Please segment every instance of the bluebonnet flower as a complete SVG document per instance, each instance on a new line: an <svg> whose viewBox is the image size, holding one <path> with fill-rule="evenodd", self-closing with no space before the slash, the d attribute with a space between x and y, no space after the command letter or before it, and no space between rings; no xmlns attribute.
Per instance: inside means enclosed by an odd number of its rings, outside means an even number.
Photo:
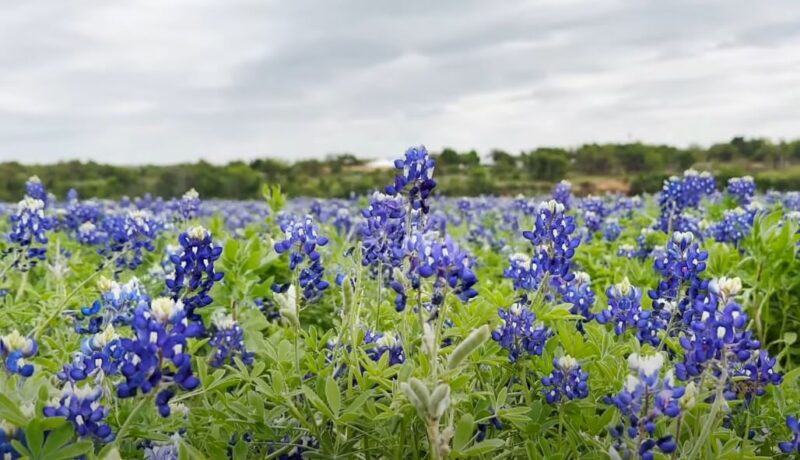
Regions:
<svg viewBox="0 0 800 460"><path fill-rule="evenodd" d="M444 300L444 290L447 288L463 302L467 302L477 296L477 291L474 287L477 282L477 277L473 271L474 259L456 244L449 235L442 240L437 232L429 232L424 234L414 233L407 243L407 252L411 254L408 275L412 288L416 290L421 289L421 280L432 278L434 292L431 301L434 307L439 307ZM401 312L405 307L406 294L405 289L399 282L393 281L391 285L397 293L396 309Z"/></svg>
<svg viewBox="0 0 800 460"><path fill-rule="evenodd" d="M109 236L105 249L99 252L109 257L113 253L118 253L116 263L119 268L127 268L134 270L143 263L143 250L151 252L155 249L153 242L161 227L150 212L142 210L133 210L122 216L108 216L103 223L103 229Z"/></svg>
<svg viewBox="0 0 800 460"><path fill-rule="evenodd" d="M579 207L585 213L590 212L597 216L601 222L611 213L611 209L606 204L605 200L601 197L590 195L583 198L580 202Z"/></svg>
<svg viewBox="0 0 800 460"><path fill-rule="evenodd" d="M628 244L620 244L617 251L617 256L626 258L631 259L637 258L640 253L638 249L632 245Z"/></svg>
<svg viewBox="0 0 800 460"><path fill-rule="evenodd" d="M563 180L556 184L552 192L552 198L556 201L562 204L566 210L571 209L572 205L572 185L568 180Z"/></svg>
<svg viewBox="0 0 800 460"><path fill-rule="evenodd" d="M628 361L632 375L628 376L622 390L616 395L607 397L606 402L617 407L623 416L624 424L611 430L611 434L622 442L624 432L631 439L637 439L638 454L641 458L650 460L654 458L653 449L657 447L663 454L673 453L677 446L671 435L656 437L656 423L662 415L673 419L681 414L681 400L686 394L686 388L673 386L671 371L667 372L663 379L660 378L660 371L664 361L662 354L644 357L634 353L629 356Z"/></svg>
<svg viewBox="0 0 800 460"><path fill-rule="evenodd" d="M755 357L753 352L759 349L761 343L753 338L752 333L746 330L747 316L733 298L741 289L741 281L737 278L722 278L709 282L708 293L695 301L692 310L685 311L690 327L679 340L684 352L683 362L676 364L676 375L682 380L687 380L692 377L698 376L712 363L727 362L729 366L743 364Z"/></svg>
<svg viewBox="0 0 800 460"><path fill-rule="evenodd" d="M187 338L199 336L202 332L202 325L188 322L182 303L168 298L156 298L148 305L137 307L132 325L136 336L132 339L123 338L122 343L125 353L119 370L126 380L117 386L117 395L121 398L135 397L140 390L145 395L157 388L156 404L161 415L165 417L170 414L169 400L175 395L175 386L187 390L192 390L199 385L199 380L192 374L191 357L187 352Z"/></svg>
<svg viewBox="0 0 800 460"><path fill-rule="evenodd" d="M107 240L108 235L100 229L91 221L86 221L76 228L76 238L79 243L90 246L104 244Z"/></svg>
<svg viewBox="0 0 800 460"><path fill-rule="evenodd" d="M223 278L223 273L215 271L215 263L221 255L223 247L214 245L209 231L201 226L195 226L182 233L179 237L179 242L182 248L181 252L171 255L170 260L174 268L172 275L166 279L166 285L175 300L181 299L186 309L187 317L191 320L197 320L195 310L209 305L212 301L209 293L214 284Z"/></svg>
<svg viewBox="0 0 800 460"><path fill-rule="evenodd" d="M69 202L66 208L64 216L64 225L68 230L77 231L82 224L89 222L96 226L102 223L103 209L100 203L92 200L82 201L73 200Z"/></svg>
<svg viewBox="0 0 800 460"><path fill-rule="evenodd" d="M763 396L766 392L766 387L770 385L779 386L783 381L783 375L776 371L774 368L777 363L777 358L771 357L764 349L754 353L754 356L738 366L734 367L731 389L726 397L740 399L748 401L754 396Z"/></svg>
<svg viewBox="0 0 800 460"><path fill-rule="evenodd" d="M508 309L499 309L498 314L502 320L501 326L492 333L492 339L509 352L509 359L512 363L523 357L523 353L535 356L540 356L548 339L553 333L548 328L535 324L536 316L527 306L520 303L515 303Z"/></svg>
<svg viewBox="0 0 800 460"><path fill-rule="evenodd" d="M38 245L46 245L48 241L47 232L53 225L53 221L45 215L45 203L41 200L27 196L18 203L15 212L8 217L11 223L11 230L7 237L12 246L12 250L17 252L18 259L24 259L21 264L19 260L15 261L14 265L26 269L37 260L44 260L47 248Z"/></svg>
<svg viewBox="0 0 800 460"><path fill-rule="evenodd" d="M127 282L122 284L101 276L97 284L101 293L100 298L90 305L82 307L76 314L75 331L82 334L95 334L108 325L127 325L131 323L135 309L141 305L149 302L150 298L137 278L133 277Z"/></svg>
<svg viewBox="0 0 800 460"><path fill-rule="evenodd" d="M586 229L586 241L591 241L597 231L599 231L602 226L603 220L602 216L593 211L583 211L583 217L584 225Z"/></svg>
<svg viewBox="0 0 800 460"><path fill-rule="evenodd" d="M167 442L148 442L144 447L144 460L177 460L180 458L179 453L179 445L181 440L183 439L179 433L174 433Z"/></svg>
<svg viewBox="0 0 800 460"><path fill-rule="evenodd" d="M0 356L5 360L5 367L7 371L13 374L18 374L24 377L30 377L34 371L34 366L26 360L36 355L38 348L36 341L32 338L22 336L15 328L12 332L4 336L0 337Z"/></svg>
<svg viewBox="0 0 800 460"><path fill-rule="evenodd" d="M394 161L395 169L403 172L395 177L394 184L386 187L386 193L391 196L406 193L411 208L420 210L426 215L429 211L427 200L437 183L433 178L433 174L436 163L429 155L424 146L410 148L406 151L404 159Z"/></svg>
<svg viewBox="0 0 800 460"><path fill-rule="evenodd" d="M4 460L9 459L17 459L21 457L12 444L12 441L18 441L25 446L26 442L24 431L5 420L0 420L0 455Z"/></svg>
<svg viewBox="0 0 800 460"><path fill-rule="evenodd" d="M533 231L524 231L522 236L533 244L535 249L534 262L541 267L542 271L548 273L551 277L551 282L557 284L571 280L570 263L581 241L579 237L573 235L576 229L574 218L564 213L564 205L553 200L539 204L537 209L535 225Z"/></svg>
<svg viewBox="0 0 800 460"><path fill-rule="evenodd" d="M509 256L509 267L504 270L503 277L511 279L515 289L520 290L534 291L538 288L539 283L543 276L543 273L540 267L529 255L522 253L516 253Z"/></svg>
<svg viewBox="0 0 800 460"><path fill-rule="evenodd" d="M710 229L711 234L717 242L722 242L731 243L738 248L740 241L750 234L757 210L753 209L735 208L734 210L726 210L721 221L713 225Z"/></svg>
<svg viewBox="0 0 800 460"><path fill-rule="evenodd" d="M613 218L608 218L603 227L603 235L606 240L611 242L616 241L619 237L622 231L622 227L620 225L618 220Z"/></svg>
<svg viewBox="0 0 800 460"><path fill-rule="evenodd" d="M254 360L255 354L247 350L244 343L244 331L240 326L230 315L226 314L222 311L217 311L212 318L212 322L214 327L209 344L216 349L211 361L212 367L220 367L227 363L234 364L233 356L238 356L245 365L251 365Z"/></svg>
<svg viewBox="0 0 800 460"><path fill-rule="evenodd" d="M366 222L361 226L362 252L362 265L367 266L376 266L380 270L383 266L392 267L400 267L405 254L404 243L406 232L406 215L405 202L402 197L395 197L375 192L370 199L369 206L360 212Z"/></svg>
<svg viewBox="0 0 800 460"><path fill-rule="evenodd" d="M45 207L49 206L48 205L49 197L47 192L44 186L39 177L34 175L29 178L26 182L26 195L34 199L42 201Z"/></svg>
<svg viewBox="0 0 800 460"><path fill-rule="evenodd" d="M83 340L81 344L81 350L76 353L71 363L64 365L63 369L56 375L61 380L67 382L79 382L91 377L98 376L102 370L102 376L116 375L122 358L125 352L122 346L121 341L113 325L109 324L101 331Z"/></svg>
<svg viewBox="0 0 800 460"><path fill-rule="evenodd" d="M606 292L608 299L608 308L601 311L595 316L598 322L602 324L613 323L616 335L621 335L629 328L636 327L641 311L642 290L633 286L626 277L622 282L608 288Z"/></svg>
<svg viewBox="0 0 800 460"><path fill-rule="evenodd" d="M648 292L649 297L654 300L653 305L655 310L661 310L663 302L677 302L678 314L682 314L707 287L707 282L701 279L701 274L705 270L708 257L708 252L701 249L694 239L694 235L687 232L674 232L663 254L659 254L654 263L654 269L663 277L656 289Z"/></svg>
<svg viewBox="0 0 800 460"><path fill-rule="evenodd" d="M661 231L668 232L675 230L687 231L686 225L675 225L686 208L696 208L704 197L709 196L716 191L716 179L707 172L699 173L693 170L686 170L683 177L673 176L666 180L658 197L658 203L661 209L661 216L657 226Z"/></svg>
<svg viewBox="0 0 800 460"><path fill-rule="evenodd" d="M788 454L794 452L800 454L800 424L797 417L791 415L787 416L786 423L792 434L792 439L789 441L780 442L778 445L781 451Z"/></svg>
<svg viewBox="0 0 800 460"><path fill-rule="evenodd" d="M563 302L571 304L570 313L583 316L587 321L593 319L594 315L591 310L595 302L596 297L594 292L591 287L591 278L586 272L574 272L574 278L566 287L563 292ZM581 329L580 322L579 324L579 330Z"/></svg>
<svg viewBox="0 0 800 460"><path fill-rule="evenodd" d="M756 187L754 180L751 176L746 176L742 177L735 177L728 180L727 193L735 198L740 206L745 206L751 203L752 199L755 195Z"/></svg>
<svg viewBox="0 0 800 460"><path fill-rule="evenodd" d="M43 412L46 417L64 417L71 423L80 437L93 437L102 442L111 442L115 436L111 429L104 421L108 414L109 410L100 404L103 393L102 388L89 386L81 387L68 383L64 388L60 399L56 401L51 405L44 408Z"/></svg>
<svg viewBox="0 0 800 460"><path fill-rule="evenodd" d="M796 211L800 211L800 192L795 191L791 191L786 193L783 197L782 202L783 205L786 209Z"/></svg>
<svg viewBox="0 0 800 460"><path fill-rule="evenodd" d="M308 258L308 264L301 269L299 276L299 287L303 289L303 295L305 299L310 301L319 298L325 290L329 287L329 283L323 279L324 273L320 254L316 248L328 244L328 237L318 235L317 227L313 223L312 218L309 214L301 223L292 219L282 224L281 229L284 233L285 239L274 244L274 249L280 254L290 252L289 263L289 269L293 271ZM280 286L279 291L284 289L288 286Z"/></svg>
<svg viewBox="0 0 800 460"><path fill-rule="evenodd" d="M349 235L354 225L352 217L349 210L345 207L341 207L337 209L333 222L333 225L339 235L345 236Z"/></svg>
<svg viewBox="0 0 800 460"><path fill-rule="evenodd" d="M364 337L364 343L372 346L368 347L366 351L367 355L374 361L379 361L383 355L388 353L388 364L391 366L397 364L401 364L405 362L405 355L402 345L397 337L392 333L374 333L368 330Z"/></svg>
<svg viewBox="0 0 800 460"><path fill-rule="evenodd" d="M201 203L198 192L193 188L185 192L178 204L178 212L183 220L189 220L198 217L200 213Z"/></svg>
<svg viewBox="0 0 800 460"><path fill-rule="evenodd" d="M560 402L564 398L569 400L578 399L585 399L588 395L588 373L582 370L579 363L575 359L568 355L558 358L554 358L553 363L554 368L550 375L542 379L542 383L545 387L542 391L548 403L553 404Z"/></svg>

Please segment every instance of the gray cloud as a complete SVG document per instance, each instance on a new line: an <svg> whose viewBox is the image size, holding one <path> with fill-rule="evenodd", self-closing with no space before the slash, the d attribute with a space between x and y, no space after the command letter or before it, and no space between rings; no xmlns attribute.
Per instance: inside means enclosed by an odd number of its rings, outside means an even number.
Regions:
<svg viewBox="0 0 800 460"><path fill-rule="evenodd" d="M380 2L368 1L147 1L23 2L0 15L0 160L44 162L75 158L120 163L165 163L203 159L219 162L267 155L292 159L345 151L376 157L392 157L414 143L484 150L499 146L514 151L541 145L574 145L584 142L637 140L681 144L713 142L741 134L788 138L800 136L800 85L800 6L793 0L634 1L630 0Z"/></svg>

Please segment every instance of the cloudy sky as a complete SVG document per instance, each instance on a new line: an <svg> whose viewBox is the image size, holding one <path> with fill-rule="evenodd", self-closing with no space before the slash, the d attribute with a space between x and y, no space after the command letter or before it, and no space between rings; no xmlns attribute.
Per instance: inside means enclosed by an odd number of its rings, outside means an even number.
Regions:
<svg viewBox="0 0 800 460"><path fill-rule="evenodd" d="M64 159L86 159L123 164L176 162L203 159L218 162L267 156L293 159L350 151L366 157L392 157L412 144L486 151L497 146L512 151L547 145L571 146L586 142L639 140L684 145L725 140L737 134L789 138L800 138L800 1L621 0L481 1L216 1L52 1L5 4L0 19L0 161L49 162Z"/></svg>

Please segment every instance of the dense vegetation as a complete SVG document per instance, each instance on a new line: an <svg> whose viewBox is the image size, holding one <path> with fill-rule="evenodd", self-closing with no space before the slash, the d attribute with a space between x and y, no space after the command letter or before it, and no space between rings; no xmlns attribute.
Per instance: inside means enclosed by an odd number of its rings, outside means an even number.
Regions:
<svg viewBox="0 0 800 460"><path fill-rule="evenodd" d="M774 143L764 139L739 138L707 148L684 148L636 143L624 144L587 144L574 149L544 148L513 154L499 150L483 153L483 158L475 151L459 152L448 148L434 156L438 162L438 193L451 196L504 195L543 193L565 177L573 181L578 194L607 191L638 193L658 191L665 178L691 167L713 171L722 179L749 174L754 176L760 189L800 190L800 141ZM73 187L82 195L112 198L141 196L147 193L167 197L178 196L190 188L196 188L204 198L254 199L264 183L277 184L292 196L347 198L351 193L362 194L381 188L391 177L391 171L371 168L365 161L352 155L332 155L324 160L305 160L292 163L269 159L230 163L222 166L202 162L169 166L123 167L73 161L49 165L0 164L0 201L15 201L28 176L37 175L50 190L60 197Z"/></svg>
<svg viewBox="0 0 800 460"><path fill-rule="evenodd" d="M576 197L565 181L543 197L449 199L438 196L433 161L423 148L409 149L381 193L342 200L286 199L278 186L264 187L262 202L203 200L192 190L179 199L84 200L74 191L59 201L36 177L20 185L26 198L3 209L0 268L0 454L9 458L58 459L318 458L745 459L796 458L800 449L800 349L797 341L800 295L800 193L758 194L751 178L723 180L690 170L663 183L657 196Z"/></svg>

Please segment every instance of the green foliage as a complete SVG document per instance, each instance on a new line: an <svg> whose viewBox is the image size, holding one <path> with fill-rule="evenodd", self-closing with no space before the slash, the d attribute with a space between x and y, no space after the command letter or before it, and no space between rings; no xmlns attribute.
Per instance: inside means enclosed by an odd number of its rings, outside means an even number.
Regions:
<svg viewBox="0 0 800 460"><path fill-rule="evenodd" d="M586 144L573 149L546 147L515 155L501 150L486 151L483 162L479 152L472 150L461 152L446 147L436 156L438 191L444 195L471 196L486 194L528 194L548 189L561 178L576 178L584 182L583 193L595 192L596 183L610 177L628 182L632 193L654 192L660 189L664 178L693 166L714 171L723 185L728 178L749 173L754 176L760 189L800 190L800 141L773 143L766 139L735 138L729 142L716 144L706 149L692 147L684 149L665 145L653 145L636 142L620 144ZM292 164L270 158L256 159L248 163L237 161L224 165L214 165L204 161L167 166L114 166L88 162L71 161L48 165L25 165L14 162L0 163L0 201L15 201L28 176L38 175L50 191L61 197L72 187L83 197L113 198L141 196L147 193L165 197L175 197L194 187L204 198L256 199L264 184L274 184L292 196L344 198L381 189L391 180L394 171L370 163L351 154L338 154L323 159L300 160Z"/></svg>

